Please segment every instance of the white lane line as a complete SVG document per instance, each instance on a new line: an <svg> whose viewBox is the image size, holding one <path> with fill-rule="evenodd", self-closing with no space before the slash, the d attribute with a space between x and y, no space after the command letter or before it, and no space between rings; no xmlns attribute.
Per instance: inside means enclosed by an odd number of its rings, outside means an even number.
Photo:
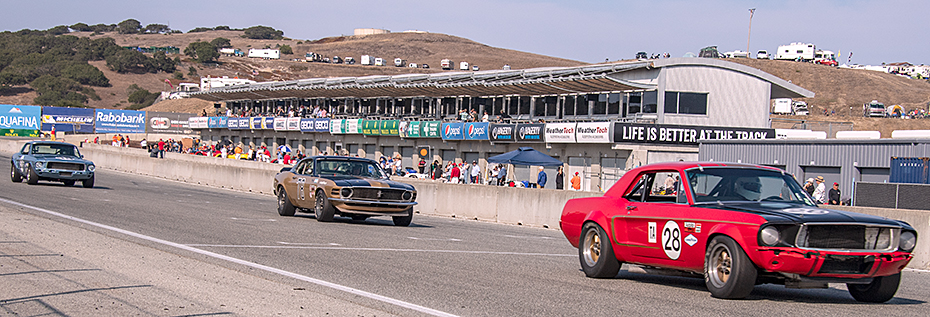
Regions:
<svg viewBox="0 0 930 317"><path fill-rule="evenodd" d="M424 238L412 237L408 237L408 239L416 240L429 241L453 241L457 242L462 241L461 239L451 238Z"/></svg>
<svg viewBox="0 0 930 317"><path fill-rule="evenodd" d="M264 218L265 219L257 218L242 218L232 217L229 219L234 220L253 221L260 221L269 222L273 222L277 221L276 219L272 219Z"/></svg>
<svg viewBox="0 0 930 317"><path fill-rule="evenodd" d="M912 271L926 273L930 273L930 270L919 269L911 268L905 268L904 270L908 271Z"/></svg>
<svg viewBox="0 0 930 317"><path fill-rule="evenodd" d="M34 206L24 204L2 198L0 198L0 202L34 210L58 217L120 233L137 238L164 245L239 264L292 278L345 292L367 298L398 306L434 316L440 316L457 317L455 315L407 302L345 286L321 280L275 268L216 253L210 252L185 245L148 236L122 229L86 220Z"/></svg>
<svg viewBox="0 0 930 317"><path fill-rule="evenodd" d="M537 236L526 236L508 235L504 235L504 237L522 239L542 239L547 240L556 239L551 237Z"/></svg>
<svg viewBox="0 0 930 317"><path fill-rule="evenodd" d="M384 248L364 248L342 247L310 246L296 246L254 245L224 245L202 244L187 244L187 246L196 247L231 248L247 248L270 249L310 249L333 250L368 251L412 252L445 253L480 254L505 255L536 256L569 257L577 257L577 254L558 254L536 253L496 251L464 250L447 250L425 249L406 249Z"/></svg>
<svg viewBox="0 0 930 317"><path fill-rule="evenodd" d="M336 243L301 243L281 242L277 242L277 243L285 245L307 246L340 246L340 244Z"/></svg>

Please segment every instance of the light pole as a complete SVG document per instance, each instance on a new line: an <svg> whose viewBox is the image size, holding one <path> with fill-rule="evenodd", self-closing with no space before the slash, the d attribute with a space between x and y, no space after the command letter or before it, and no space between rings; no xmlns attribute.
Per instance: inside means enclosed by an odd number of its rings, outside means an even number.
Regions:
<svg viewBox="0 0 930 317"><path fill-rule="evenodd" d="M746 53L747 51L747 57L748 57L750 53L749 46L750 48L751 30L751 24L752 18L754 14L755 8L750 8L752 9L749 9L750 14L749 29L749 30L747 38L747 48Z"/></svg>

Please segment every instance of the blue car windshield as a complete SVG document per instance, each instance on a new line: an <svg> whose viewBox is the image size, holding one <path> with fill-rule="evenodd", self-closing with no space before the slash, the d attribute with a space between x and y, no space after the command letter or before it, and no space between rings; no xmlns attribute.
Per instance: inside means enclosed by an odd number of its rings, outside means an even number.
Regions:
<svg viewBox="0 0 930 317"><path fill-rule="evenodd" d="M79 156L79 152L75 146L68 144L34 144L32 146L31 153L35 155L54 155L75 156Z"/></svg>
<svg viewBox="0 0 930 317"><path fill-rule="evenodd" d="M693 169L686 171L686 175L694 202L699 203L745 201L771 201L797 203L814 206L814 204L808 195L791 175L770 170L738 168L704 168L703 170Z"/></svg>

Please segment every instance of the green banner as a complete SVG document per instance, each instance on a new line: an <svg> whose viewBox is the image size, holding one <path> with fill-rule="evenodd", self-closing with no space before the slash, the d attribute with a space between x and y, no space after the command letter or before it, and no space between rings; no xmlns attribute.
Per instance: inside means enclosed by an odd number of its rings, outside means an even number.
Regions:
<svg viewBox="0 0 930 317"><path fill-rule="evenodd" d="M426 122L422 122L422 128L421 137L428 138L441 138L440 130L441 128L441 121L428 121Z"/></svg>
<svg viewBox="0 0 930 317"><path fill-rule="evenodd" d="M415 138L420 138L422 129L422 121L410 121L412 122L407 122L406 133L402 132L401 135L402 137Z"/></svg>
<svg viewBox="0 0 930 317"><path fill-rule="evenodd" d="M382 120L381 125L380 134L382 135L399 136L399 120Z"/></svg>
<svg viewBox="0 0 930 317"><path fill-rule="evenodd" d="M2 129L3 136L9 136L32 137L40 137L40 133L39 130L21 129Z"/></svg>
<svg viewBox="0 0 930 317"><path fill-rule="evenodd" d="M367 135L380 135L380 121L378 120L365 120L363 121L362 122L362 134Z"/></svg>

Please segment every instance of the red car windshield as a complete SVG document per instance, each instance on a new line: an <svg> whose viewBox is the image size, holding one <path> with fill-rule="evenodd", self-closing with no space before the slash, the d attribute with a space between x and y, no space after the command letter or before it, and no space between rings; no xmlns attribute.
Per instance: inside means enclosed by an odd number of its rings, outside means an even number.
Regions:
<svg viewBox="0 0 930 317"><path fill-rule="evenodd" d="M815 206L811 200L791 175L769 170L737 168L704 168L703 170L693 169L686 171L687 180L690 185L692 197L695 203L707 203L743 201L770 201L796 203Z"/></svg>

